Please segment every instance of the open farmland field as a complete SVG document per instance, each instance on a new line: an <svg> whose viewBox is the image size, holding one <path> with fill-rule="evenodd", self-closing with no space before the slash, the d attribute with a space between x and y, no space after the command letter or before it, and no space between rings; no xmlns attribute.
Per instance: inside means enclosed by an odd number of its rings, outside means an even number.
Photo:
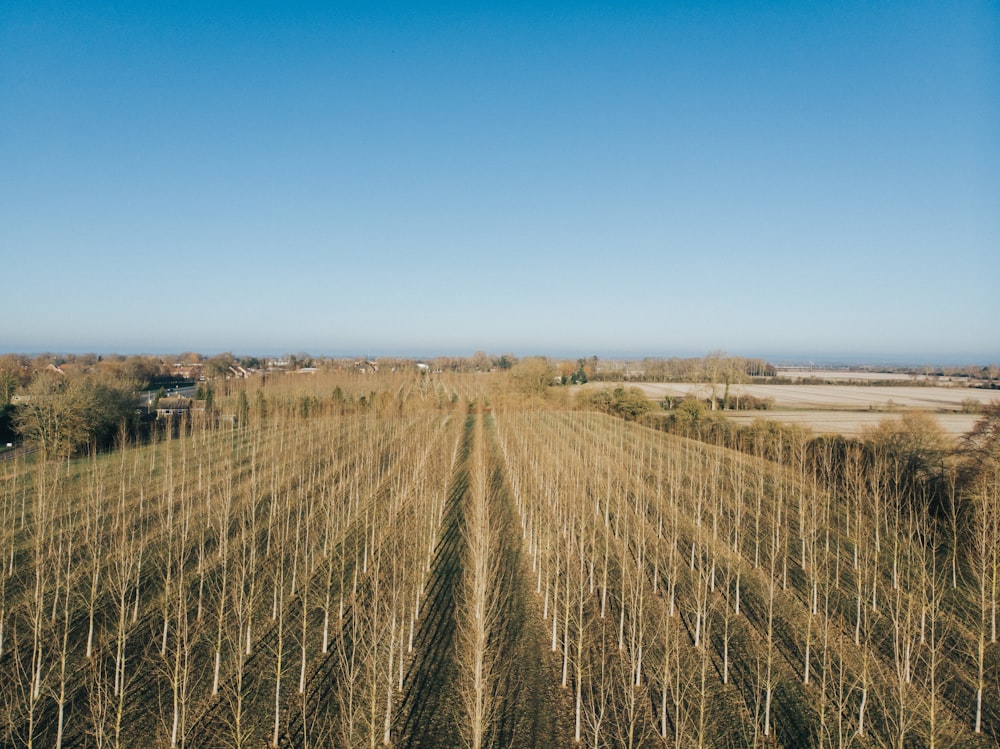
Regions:
<svg viewBox="0 0 1000 749"><path fill-rule="evenodd" d="M893 411L922 411L932 415L946 433L956 437L969 431L976 422L977 415L963 412L971 401L981 406L1000 399L997 391L962 387L936 386L916 386L810 385L736 384L729 387L730 401L735 401L744 396L770 400L774 409L767 411L727 412L727 416L737 423L747 423L757 417L810 427L816 432L855 435L891 417ZM640 388L651 400L658 402L667 397L682 398L689 395L703 399L711 398L712 385L701 383L638 383L633 386ZM721 400L725 386L717 385L714 394Z"/></svg>
<svg viewBox="0 0 1000 749"><path fill-rule="evenodd" d="M787 424L796 424L810 428L816 433L837 434L852 436L857 436L873 429L883 422L895 419L893 415L882 412L818 410L785 411L747 411L727 413L727 419L739 425L748 425L756 419L761 419L777 421ZM974 427L978 417L972 414L936 413L932 417L945 433L955 438L967 433Z"/></svg>
<svg viewBox="0 0 1000 749"><path fill-rule="evenodd" d="M868 480L861 463L846 463L844 489L796 454L778 463L659 432L602 414L548 410L542 402L509 398L480 377L372 379L370 383L286 380L251 393L244 423L193 428L99 456L50 462L21 457L0 465L0 745L15 747L310 747L608 747L997 746L1000 735L1000 652L996 643L1000 498L995 480L968 494L968 537L954 534L891 487Z"/></svg>
<svg viewBox="0 0 1000 749"><path fill-rule="evenodd" d="M813 410L844 410L853 411L872 410L883 411L895 408L927 410L933 412L955 413L961 411L963 400L970 399L985 404L998 399L997 391L954 387L923 386L873 387L846 385L793 385L737 384L730 386L730 399L736 399L745 394L762 399L772 399L776 409ZM711 386L703 383L641 383L636 385L651 398L661 401L664 396L683 396L693 394L699 397L709 397L712 391ZM720 384L716 389L717 396L721 399L724 387Z"/></svg>

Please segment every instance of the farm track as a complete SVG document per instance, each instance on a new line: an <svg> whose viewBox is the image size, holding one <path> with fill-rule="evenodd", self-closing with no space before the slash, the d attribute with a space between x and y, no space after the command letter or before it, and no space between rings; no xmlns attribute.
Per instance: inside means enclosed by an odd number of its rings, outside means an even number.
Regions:
<svg viewBox="0 0 1000 749"><path fill-rule="evenodd" d="M557 687L557 669L545 648L545 634L530 614L535 605L517 539L513 509L490 418L477 414L467 420L460 465L452 481L442 537L436 553L426 603L428 613L414 642L417 653L407 673L400 710L396 746L412 749L423 747L462 747L460 724L464 719L459 698L462 679L458 633L463 615L461 583L467 568L462 562L469 549L463 533L463 515L469 503L471 459L474 450L482 451L487 465L488 486L486 490L494 525L498 562L493 594L500 603L497 619L499 626L490 637L490 648L504 655L492 692L495 703L492 724L486 728L487 745L548 748L567 744L566 711ZM476 441L474 419L486 419L482 444Z"/></svg>
<svg viewBox="0 0 1000 749"><path fill-rule="evenodd" d="M559 689L559 664L549 649L545 630L537 616L537 600L532 592L530 568L521 545L516 513L492 416L486 416L485 435L490 498L498 521L501 583L499 589L507 592L507 604L500 619L503 625L497 636L497 647L510 667L502 670L497 692L501 705L497 717L495 746L544 749L571 744L572 711L567 705L568 691Z"/></svg>
<svg viewBox="0 0 1000 749"><path fill-rule="evenodd" d="M456 661L455 628L465 543L461 531L462 517L470 485L468 467L472 446L473 415L466 418L457 466L449 484L440 539L436 546L424 603L424 613L414 639L414 655L405 676L394 729L396 745L403 749L421 749L425 747L452 747L461 744L456 719L458 707L455 698L458 669Z"/></svg>

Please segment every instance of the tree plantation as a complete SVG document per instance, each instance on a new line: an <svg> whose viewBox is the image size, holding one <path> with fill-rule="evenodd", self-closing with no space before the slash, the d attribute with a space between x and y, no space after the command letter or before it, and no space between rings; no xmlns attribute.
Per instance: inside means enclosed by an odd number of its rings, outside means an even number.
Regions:
<svg viewBox="0 0 1000 749"><path fill-rule="evenodd" d="M216 386L213 408L220 418L161 423L148 440L121 439L107 452L71 450L68 442L0 462L0 742L9 747L563 747L991 747L1000 745L1000 647L997 643L1000 555L1000 415L989 409L962 452L951 451L931 482L919 480L931 453L917 426L865 446L756 432L733 447L666 432L566 399L527 363L495 373L352 373L257 377Z"/></svg>

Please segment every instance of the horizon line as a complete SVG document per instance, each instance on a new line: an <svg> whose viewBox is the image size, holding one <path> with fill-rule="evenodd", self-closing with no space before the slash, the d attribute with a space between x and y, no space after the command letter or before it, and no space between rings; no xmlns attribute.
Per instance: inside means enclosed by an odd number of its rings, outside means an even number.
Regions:
<svg viewBox="0 0 1000 749"><path fill-rule="evenodd" d="M393 348L377 346L367 350L327 349L311 352L307 348L279 349L273 347L247 348L200 349L193 347L144 349L133 347L99 349L85 347L16 349L0 346L0 353L34 357L45 355L62 356L134 356L167 357L190 353L209 358L226 352L236 357L279 358L302 354L315 358L342 359L396 358L418 360L446 357L469 358L481 352L491 356L513 355L519 359L538 356L554 359L588 359L594 357L607 361L632 361L646 359L703 358L717 352L729 357L763 360L775 366L883 366L910 367L933 366L991 366L1000 362L1000 354L967 353L865 353L838 351L773 351L761 353L730 352L716 347L702 352L683 347L668 352L643 350L616 350L596 348L586 353L555 347L548 352L534 348L521 352L508 348L491 352L483 346L460 352L453 348L442 348L436 351L405 347Z"/></svg>

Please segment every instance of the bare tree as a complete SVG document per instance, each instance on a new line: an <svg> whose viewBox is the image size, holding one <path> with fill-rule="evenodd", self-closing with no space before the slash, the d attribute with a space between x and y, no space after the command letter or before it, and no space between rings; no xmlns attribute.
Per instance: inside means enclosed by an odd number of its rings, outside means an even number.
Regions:
<svg viewBox="0 0 1000 749"><path fill-rule="evenodd" d="M899 749L904 747L908 735L915 727L918 722L916 699L912 694L912 678L915 654L919 641L919 623L916 606L911 591L918 588L919 582L912 574L913 568L921 561L915 558L913 545L906 545L903 550L904 554L901 566L903 579L893 589L889 602L889 616L892 625L893 687L891 691L892 709L885 712L892 723L893 745ZM905 529L899 528L896 533L903 533Z"/></svg>
<svg viewBox="0 0 1000 749"><path fill-rule="evenodd" d="M504 591L498 590L500 557L496 541L497 521L491 508L484 452L482 419L480 415L476 420L472 454L470 500L463 527L467 553L462 584L462 616L459 627L460 662L462 673L461 698L464 741L471 749L483 749L491 740L490 730L499 706L496 699L496 685L499 679L502 660L493 640L499 629Z"/></svg>
<svg viewBox="0 0 1000 749"><path fill-rule="evenodd" d="M37 445L44 459L68 456L78 447L86 443L89 435L88 411L92 409L91 392L83 386L82 381L76 378L69 380L64 376L42 371L37 374L28 388L24 402L20 404L15 416L15 426L25 439Z"/></svg>
<svg viewBox="0 0 1000 749"><path fill-rule="evenodd" d="M60 565L66 589L63 598L63 607L60 631L60 638L58 672L58 689L55 695L57 710L57 730L55 742L56 749L61 749L64 735L65 723L65 709L68 698L67 693L69 674L70 627L71 599L71 593L73 582L73 543L70 537L65 555L65 561Z"/></svg>
<svg viewBox="0 0 1000 749"><path fill-rule="evenodd" d="M975 576L975 595L977 614L974 652L976 700L974 723L974 730L977 734L982 732L983 697L986 686L986 655L988 646L995 647L996 636L997 581L1000 529L1000 476L994 472L985 476L974 489L972 496L974 510L973 514L970 568Z"/></svg>

